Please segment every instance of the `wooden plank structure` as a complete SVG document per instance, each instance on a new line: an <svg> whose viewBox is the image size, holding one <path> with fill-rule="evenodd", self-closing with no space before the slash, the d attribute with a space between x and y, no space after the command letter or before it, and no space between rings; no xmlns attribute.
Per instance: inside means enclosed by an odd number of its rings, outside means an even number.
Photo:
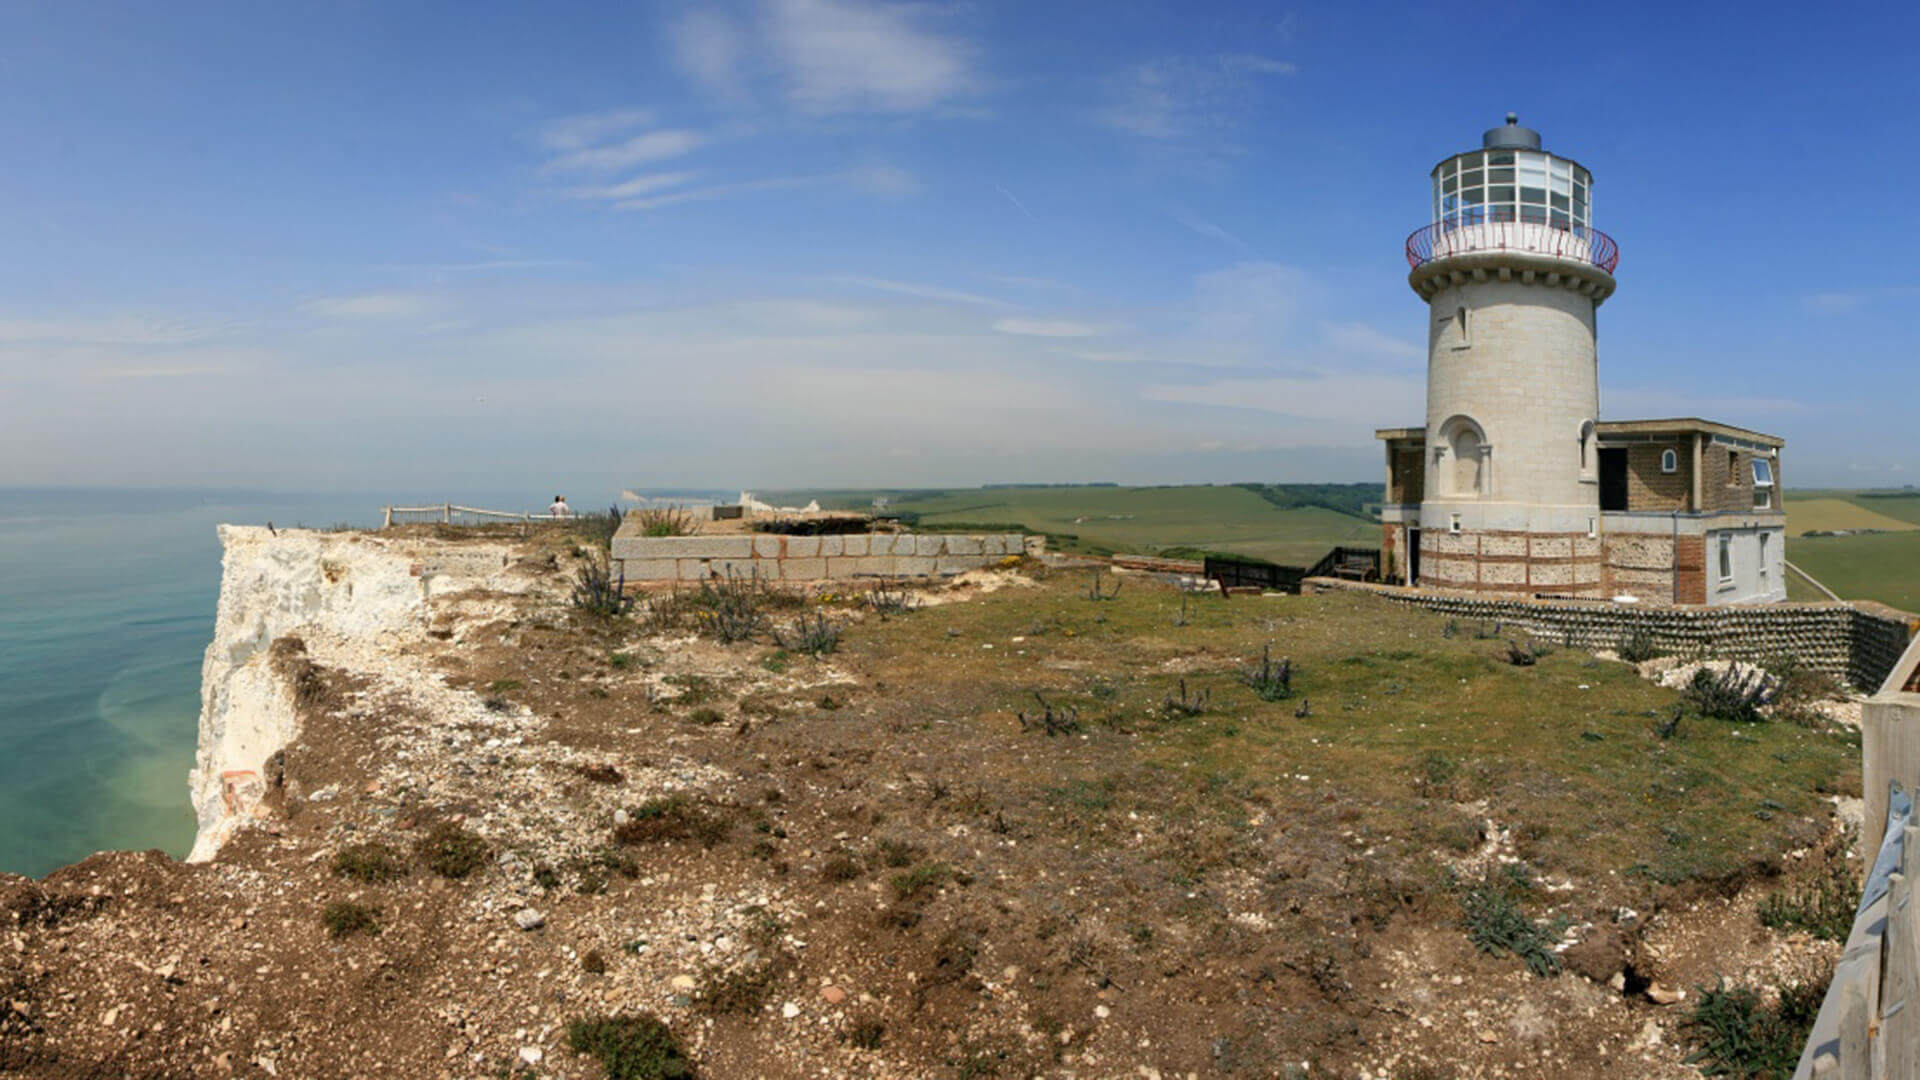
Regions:
<svg viewBox="0 0 1920 1080"><path fill-rule="evenodd" d="M1875 853L1856 918L1795 1074L1795 1080L1905 1080L1920 1076L1920 906L1914 901L1914 885L1920 882L1920 817L1916 816L1912 796L1920 787L1920 639L1914 640L1862 711L1863 778L1867 804L1862 849Z"/></svg>

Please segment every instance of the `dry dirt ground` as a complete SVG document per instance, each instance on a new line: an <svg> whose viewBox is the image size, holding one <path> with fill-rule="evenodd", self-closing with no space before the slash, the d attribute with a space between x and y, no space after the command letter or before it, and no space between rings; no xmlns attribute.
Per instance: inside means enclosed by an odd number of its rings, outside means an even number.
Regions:
<svg viewBox="0 0 1920 1080"><path fill-rule="evenodd" d="M836 652L812 658L771 639L721 645L686 612L596 619L569 609L564 554L544 595L448 598L421 644L350 671L313 666L296 641L276 646L305 714L262 819L204 866L138 853L105 853L36 881L0 875L0 1075L44 1077L601 1077L602 1065L568 1046L569 1022L602 1013L657 1015L703 1077L1690 1077L1680 1004L1655 1005L1647 986L1695 992L1722 977L1766 986L1835 949L1762 928L1753 907L1817 849L1839 795L1857 787L1857 751L1844 735L1778 723L1743 728L1691 718L1668 740L1651 730L1676 698L1626 665L1561 650L1524 669L1499 661L1496 636L1358 596L1191 598L1141 575L1096 600L1087 574L1023 566L917 592L917 609L881 617L859 590L780 601L768 621L792 644L796 617L816 612L844 630ZM1499 874L1534 878L1528 913L1566 924L1559 974L1535 976L1514 956L1479 953L1461 928L1461 890ZM1293 659L1292 697L1263 702L1237 676L1267 648ZM438 827L485 844L467 877L436 874L422 845ZM375 842L399 857L391 880L355 881L337 860ZM358 904L373 926L335 938L324 916L334 903Z"/></svg>

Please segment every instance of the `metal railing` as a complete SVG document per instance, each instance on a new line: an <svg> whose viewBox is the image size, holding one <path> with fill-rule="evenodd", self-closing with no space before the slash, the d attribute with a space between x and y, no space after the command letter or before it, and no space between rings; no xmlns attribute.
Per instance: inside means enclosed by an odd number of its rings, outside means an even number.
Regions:
<svg viewBox="0 0 1920 1080"><path fill-rule="evenodd" d="M1920 826L1914 825L1912 801L1895 786L1891 792L1885 834L1865 885L1857 915L1793 1080L1909 1080L1920 1062L1920 907L1914 903L1914 877L1920 870Z"/></svg>
<svg viewBox="0 0 1920 1080"><path fill-rule="evenodd" d="M1584 261L1612 274L1620 259L1619 247L1610 236L1589 226L1566 224L1524 213L1516 216L1510 208L1489 208L1487 212L1452 216L1413 232L1406 241L1406 258L1413 269L1438 259L1470 253L1508 251L1531 253Z"/></svg>
<svg viewBox="0 0 1920 1080"><path fill-rule="evenodd" d="M558 517L543 513L497 511L445 503L431 506L384 506L383 527L410 524L430 524L475 525L508 522L531 523L558 523L572 521L573 517Z"/></svg>

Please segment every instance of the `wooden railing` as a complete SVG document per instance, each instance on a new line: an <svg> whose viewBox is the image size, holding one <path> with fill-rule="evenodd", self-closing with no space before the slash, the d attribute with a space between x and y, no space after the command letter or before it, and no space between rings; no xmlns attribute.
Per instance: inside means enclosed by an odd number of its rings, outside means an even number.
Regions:
<svg viewBox="0 0 1920 1080"><path fill-rule="evenodd" d="M1920 876L1920 826L1915 823L1911 798L1894 784L1890 791L1885 835L1869 873L1855 921L1794 1076L1796 1080L1908 1080L1920 1074L1920 984L1920 908L1914 904L1914 883Z"/></svg>
<svg viewBox="0 0 1920 1080"><path fill-rule="evenodd" d="M509 522L532 523L555 523L569 521L573 518L526 512L504 512L445 503L437 505L408 507L402 506L384 506L383 527L408 524L445 524L468 525Z"/></svg>

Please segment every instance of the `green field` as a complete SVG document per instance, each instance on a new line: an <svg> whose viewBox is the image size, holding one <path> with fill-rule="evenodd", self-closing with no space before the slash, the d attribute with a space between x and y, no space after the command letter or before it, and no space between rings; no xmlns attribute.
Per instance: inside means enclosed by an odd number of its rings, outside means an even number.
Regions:
<svg viewBox="0 0 1920 1080"><path fill-rule="evenodd" d="M1807 490L1790 492L1785 500L1789 535L1787 558L1844 598L1873 600L1907 611L1920 611L1920 491ZM1819 599L1818 594L1789 575L1790 599ZM1838 529L1875 529L1883 531L1841 536L1804 536L1806 532Z"/></svg>
<svg viewBox="0 0 1920 1080"><path fill-rule="evenodd" d="M1171 548L1194 548L1253 556L1287 564L1309 564L1337 545L1378 547L1381 527L1371 517L1317 506L1283 507L1247 487L1192 485L1161 487L1028 487L955 489L943 491L800 491L771 493L783 504L815 498L826 508L867 509L876 495L889 496L891 511L915 514L923 527L962 524L1014 524L1049 535L1056 549L1081 552L1153 554ZM1297 489L1283 486L1280 498Z"/></svg>

